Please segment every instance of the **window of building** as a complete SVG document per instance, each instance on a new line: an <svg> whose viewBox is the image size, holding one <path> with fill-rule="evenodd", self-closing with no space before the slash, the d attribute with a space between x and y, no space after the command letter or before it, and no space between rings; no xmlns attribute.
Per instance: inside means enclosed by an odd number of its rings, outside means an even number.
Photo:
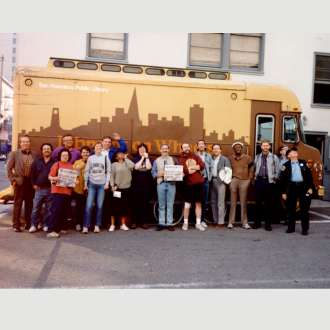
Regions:
<svg viewBox="0 0 330 330"><path fill-rule="evenodd" d="M188 68L198 68L202 69L208 66L208 70L220 70L236 72L263 73L265 34L261 33L191 33L189 36L189 49Z"/></svg>
<svg viewBox="0 0 330 330"><path fill-rule="evenodd" d="M12 72L16 71L15 70L15 66L12 66Z"/></svg>
<svg viewBox="0 0 330 330"><path fill-rule="evenodd" d="M127 33L88 33L87 36L87 58L100 58L104 59L124 61L127 57Z"/></svg>
<svg viewBox="0 0 330 330"><path fill-rule="evenodd" d="M13 51L13 53L16 53L16 48L14 46Z"/></svg>
<svg viewBox="0 0 330 330"><path fill-rule="evenodd" d="M314 65L313 93L312 106L325 107L330 107L330 54L315 54Z"/></svg>
<svg viewBox="0 0 330 330"><path fill-rule="evenodd" d="M16 61L16 57L12 57L12 62L15 63Z"/></svg>
<svg viewBox="0 0 330 330"><path fill-rule="evenodd" d="M13 43L16 44L16 38L13 38Z"/></svg>

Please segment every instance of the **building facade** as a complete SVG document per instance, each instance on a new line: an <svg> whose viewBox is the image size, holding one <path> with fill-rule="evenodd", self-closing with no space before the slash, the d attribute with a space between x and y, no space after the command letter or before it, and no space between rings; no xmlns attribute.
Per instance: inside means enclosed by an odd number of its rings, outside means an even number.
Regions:
<svg viewBox="0 0 330 330"><path fill-rule="evenodd" d="M16 64L20 66L46 66L49 58L53 57L90 60L95 61L126 63L140 65L180 68L193 68L207 70L230 72L233 80L259 83L282 84L290 88L296 95L303 111L303 121L308 143L316 147L323 153L324 143L324 137L329 134L330 106L330 34L314 33L307 34L275 33L235 33L210 33L206 34L192 33L101 33L31 34L17 34L16 40L19 51L16 57Z"/></svg>
<svg viewBox="0 0 330 330"><path fill-rule="evenodd" d="M3 65L3 71L2 75L10 82L13 83L13 73L17 65L18 45L18 34L16 33L0 33L0 56L4 56Z"/></svg>
<svg viewBox="0 0 330 330"><path fill-rule="evenodd" d="M13 86L6 78L2 77L2 81L1 92L2 95L1 100L0 123L0 142L1 146L0 153L7 155L11 151L12 139L12 129L13 107Z"/></svg>

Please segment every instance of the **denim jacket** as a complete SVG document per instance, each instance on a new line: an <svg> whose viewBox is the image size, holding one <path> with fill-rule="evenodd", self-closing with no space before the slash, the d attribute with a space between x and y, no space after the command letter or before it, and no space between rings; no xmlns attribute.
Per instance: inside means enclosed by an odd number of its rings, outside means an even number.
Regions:
<svg viewBox="0 0 330 330"><path fill-rule="evenodd" d="M208 181L212 181L212 175L213 163L212 156L209 154L205 152L204 154L205 156L204 162L205 166L206 174L207 172ZM201 155L198 150L198 152L196 154L201 157Z"/></svg>

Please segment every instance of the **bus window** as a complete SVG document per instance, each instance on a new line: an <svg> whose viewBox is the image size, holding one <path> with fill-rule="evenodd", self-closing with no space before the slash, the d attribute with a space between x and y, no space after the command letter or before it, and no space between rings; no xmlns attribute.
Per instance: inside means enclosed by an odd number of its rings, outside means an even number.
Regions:
<svg viewBox="0 0 330 330"><path fill-rule="evenodd" d="M209 75L209 79L225 80L227 79L227 75L226 74L210 73Z"/></svg>
<svg viewBox="0 0 330 330"><path fill-rule="evenodd" d="M271 145L270 151L272 151L273 147L274 135L275 121L274 116L270 115L258 115L256 118L256 126L255 151L255 155L261 153L261 141L265 139L269 140Z"/></svg>
<svg viewBox="0 0 330 330"><path fill-rule="evenodd" d="M123 69L124 72L127 73L131 73L138 74L142 73L143 69L142 71L142 68L138 67L135 67L125 66Z"/></svg>
<svg viewBox="0 0 330 330"><path fill-rule="evenodd" d="M193 71L189 72L189 77L192 78L196 78L205 79L207 76L208 75L204 72L191 72Z"/></svg>
<svg viewBox="0 0 330 330"><path fill-rule="evenodd" d="M283 116L282 136L282 137L283 142L287 142L290 143L297 141L295 142L299 142L299 136L297 132L297 128L296 117L294 116Z"/></svg>
<svg viewBox="0 0 330 330"><path fill-rule="evenodd" d="M146 71L147 74L150 75L161 75L161 76L165 74L165 70L161 69L157 69L147 68Z"/></svg>
<svg viewBox="0 0 330 330"><path fill-rule="evenodd" d="M69 68L73 68L75 67L75 63L74 62L66 61L54 61L54 66L57 67Z"/></svg>
<svg viewBox="0 0 330 330"><path fill-rule="evenodd" d="M186 75L185 71L179 70L168 70L167 73L168 77L169 76L184 77Z"/></svg>
<svg viewBox="0 0 330 330"><path fill-rule="evenodd" d="M77 64L77 67L80 69L95 70L97 70L98 69L98 65L93 63L85 63L81 62Z"/></svg>
<svg viewBox="0 0 330 330"><path fill-rule="evenodd" d="M101 68L104 71L119 72L121 71L121 67L120 66L110 65L102 65Z"/></svg>

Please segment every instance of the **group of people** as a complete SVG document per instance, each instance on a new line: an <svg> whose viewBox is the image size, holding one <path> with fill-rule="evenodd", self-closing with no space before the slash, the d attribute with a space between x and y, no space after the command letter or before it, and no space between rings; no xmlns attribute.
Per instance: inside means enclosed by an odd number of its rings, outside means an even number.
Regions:
<svg viewBox="0 0 330 330"><path fill-rule="evenodd" d="M95 218L94 233L100 232L101 225L108 227L110 232L114 231L116 218L118 218L120 229L127 232L126 220L131 206L131 229L136 229L139 224L144 229L148 229L147 223L152 180L156 178L159 209L159 222L156 230L160 231L165 228L173 232L173 208L176 191L176 181L165 181L165 165L179 165L183 166L184 200L184 222L181 230L189 230L188 221L191 205L195 204L196 229L203 232L207 226L206 220L206 208L209 196L211 201L213 221L215 228L225 227L226 204L225 199L227 186L229 186L231 202L228 227L231 230L235 224L237 199L239 195L241 210L241 221L243 229L250 229L247 214L247 198L249 185L255 180L256 213L252 229L261 228L263 202L265 205L265 230L272 231L271 223L274 209L279 209L279 204L286 200L285 222L288 226L287 233L295 232L296 204L299 198L301 214L302 235L307 235L309 230L308 199L313 192L313 181L311 171L307 162L298 158L297 148L290 149L284 145L280 148L280 158L269 151L271 146L269 140L262 140L261 145L262 152L253 159L243 152L244 143L236 142L232 145L234 153L228 158L223 156L220 144L213 144L212 149L213 155L206 152L206 142L200 139L197 144L198 153L193 153L189 143L181 143L182 154L179 160L169 155L169 145L163 144L160 148L160 156L154 161L148 154L148 146L141 142L137 148L138 154L130 161L127 156L127 145L116 132L112 137L106 136L94 145L92 153L88 146L83 146L79 152L73 146L74 141L72 135L66 133L63 137L63 146L53 150L51 143L43 143L40 148L42 156L37 159L37 153L30 149L31 138L27 135L20 136L20 149L11 152L6 168L8 178L14 188L14 200L13 227L15 232L21 232L20 216L23 200L25 204L25 228L32 233L38 231L42 205L46 204L42 226L48 237L55 238L66 234L64 222L72 220L71 198L75 198L75 229L86 235L91 226L92 210ZM57 184L61 179L59 175L60 169L77 171L77 179L74 183L74 188ZM118 141L119 147L110 148L113 140Z"/></svg>

